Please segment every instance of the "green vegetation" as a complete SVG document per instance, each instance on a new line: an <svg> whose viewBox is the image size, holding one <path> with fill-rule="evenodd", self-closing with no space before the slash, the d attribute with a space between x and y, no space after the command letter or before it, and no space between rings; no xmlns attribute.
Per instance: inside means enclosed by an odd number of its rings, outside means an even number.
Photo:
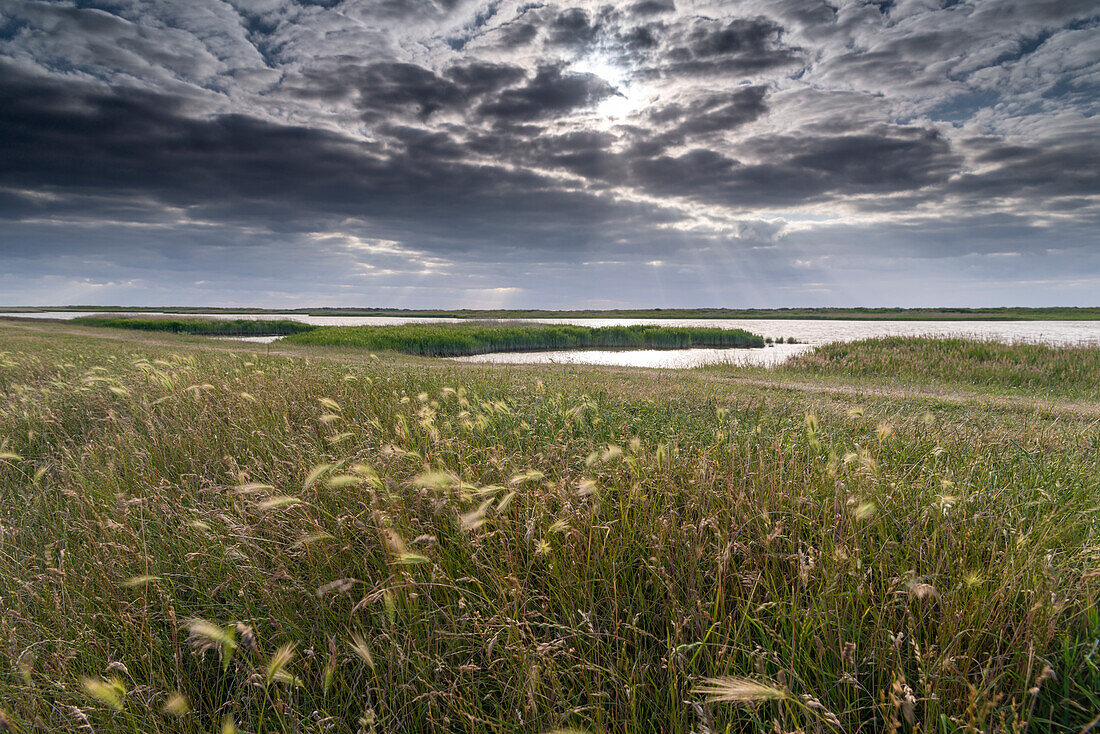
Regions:
<svg viewBox="0 0 1100 734"><path fill-rule="evenodd" d="M885 337L845 343L834 343L819 347L784 364L780 369L781 373L830 376L852 379L885 379L902 384L922 384L945 383L990 389L1025 390L1029 392L1083 397L1100 401L1100 347L1053 347L1035 344L1006 344L990 341L976 341L954 338Z"/></svg>
<svg viewBox="0 0 1100 734"><path fill-rule="evenodd" d="M426 325L324 327L288 338L287 342L292 344L334 346L393 351L428 356L458 356L492 352L598 348L764 347L764 338L739 329L632 326L593 327L561 325L500 324L432 324Z"/></svg>
<svg viewBox="0 0 1100 734"><path fill-rule="evenodd" d="M98 315L74 318L70 322L78 324L145 331L157 331L210 336L218 335L231 336L270 336L295 334L308 332L318 328L298 321L290 320L275 320L241 319L232 320L218 319L155 317L133 317L125 316L115 317Z"/></svg>
<svg viewBox="0 0 1100 734"><path fill-rule="evenodd" d="M661 374L555 367L506 369L398 356L378 360L351 349L339 364L325 347L294 347L310 357L256 357L232 342L159 348L138 332L111 341L73 334L58 324L0 325L0 718L12 731L179 732L301 732L544 732L563 726L594 732L1083 731L1100 711L1100 535L1096 508L1100 482L1100 405L1035 410L1002 403L958 405L924 399L853 398L763 387L701 372Z"/></svg>
<svg viewBox="0 0 1100 734"><path fill-rule="evenodd" d="M707 308L542 310L538 309L496 309L492 310L458 309L325 308L269 309L247 308L175 307L142 308L138 307L66 306L62 307L7 307L0 310L34 312L67 311L111 311L130 312L153 311L173 313L278 313L337 316L386 316L482 319L583 318L754 319L856 319L909 320L1100 320L1100 307L1084 307L910 308L801 308L755 309Z"/></svg>

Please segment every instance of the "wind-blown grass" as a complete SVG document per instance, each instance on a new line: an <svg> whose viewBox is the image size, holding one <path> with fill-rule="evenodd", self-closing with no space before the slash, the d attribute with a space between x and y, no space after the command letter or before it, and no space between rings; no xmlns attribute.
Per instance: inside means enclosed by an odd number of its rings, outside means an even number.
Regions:
<svg viewBox="0 0 1100 734"><path fill-rule="evenodd" d="M696 374L661 376L553 368L510 370L395 357L348 366L327 361L167 350L0 327L0 713L13 731L212 732L231 720L247 732L618 732L1083 730L1100 707L1097 496L1100 428L1092 417L873 399L869 403L733 385Z"/></svg>
<svg viewBox="0 0 1100 734"><path fill-rule="evenodd" d="M784 364L780 369L783 373L820 375L857 379L886 379L902 383L952 383L986 388L1020 390L1087 397L1100 400L1100 347L1058 347L1021 343L1011 344L950 338L885 337L844 343L835 343L821 346Z"/></svg>
<svg viewBox="0 0 1100 734"><path fill-rule="evenodd" d="M319 327L293 320L229 319L195 318L180 318L156 316L142 317L97 315L72 319L70 323L145 331L156 331L198 335L255 336L268 336L285 335L309 332Z"/></svg>
<svg viewBox="0 0 1100 734"><path fill-rule="evenodd" d="M393 351L428 356L459 356L492 352L600 348L764 347L764 338L740 329L645 326L628 326L592 327L564 325L500 324L431 324L426 325L325 327L287 339L291 344L334 346Z"/></svg>

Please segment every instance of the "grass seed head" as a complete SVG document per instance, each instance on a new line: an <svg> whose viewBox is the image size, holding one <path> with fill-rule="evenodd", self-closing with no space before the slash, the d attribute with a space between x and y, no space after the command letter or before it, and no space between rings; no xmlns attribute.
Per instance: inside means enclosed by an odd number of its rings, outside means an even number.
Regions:
<svg viewBox="0 0 1100 734"><path fill-rule="evenodd" d="M367 664L372 670L376 667L368 644L362 636L358 633L354 633L349 644L355 654Z"/></svg>
<svg viewBox="0 0 1100 734"><path fill-rule="evenodd" d="M191 708L188 700L186 696L179 692L173 692L167 698L162 707L162 712L168 715L182 716L190 712Z"/></svg>
<svg viewBox="0 0 1100 734"><path fill-rule="evenodd" d="M268 685L278 680L288 680L285 669L294 656L294 643L286 643L278 648L269 661L265 669L265 678Z"/></svg>
<svg viewBox="0 0 1100 734"><path fill-rule="evenodd" d="M751 703L772 700L783 700L790 698L788 694L780 688L743 677L720 677L706 679L703 684L694 689L693 693L706 696L709 701L718 702Z"/></svg>
<svg viewBox="0 0 1100 734"><path fill-rule="evenodd" d="M82 685L84 689L92 698L117 711L122 711L123 702L126 692L125 686L117 676L109 679L102 679L86 678L82 679Z"/></svg>

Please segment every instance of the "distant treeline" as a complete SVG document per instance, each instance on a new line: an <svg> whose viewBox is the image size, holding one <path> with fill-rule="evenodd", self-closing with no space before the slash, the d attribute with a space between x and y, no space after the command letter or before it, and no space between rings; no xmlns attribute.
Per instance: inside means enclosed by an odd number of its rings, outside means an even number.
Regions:
<svg viewBox="0 0 1100 734"><path fill-rule="evenodd" d="M743 347L764 347L765 341L762 337L737 329L635 326L590 327L566 325L520 325L433 324L427 325L324 327L289 337L285 341L292 344L336 346L395 351L426 356L459 356L493 352L596 348L649 348L666 349L700 347L728 348Z"/></svg>
<svg viewBox="0 0 1100 734"><path fill-rule="evenodd" d="M216 335L235 336L281 336L308 332L318 327L291 320L264 320L242 319L233 320L159 317L129 317L90 316L73 319L71 323L146 331L157 331L210 336Z"/></svg>
<svg viewBox="0 0 1100 734"><path fill-rule="evenodd" d="M1100 320L1100 306L1090 307L902 308L804 308L748 309L714 308L682 309L678 308L583 310L500 309L492 310L460 309L326 308L266 309L254 308L168 307L148 308L91 306L38 307L13 307L0 310L32 312L67 311L92 311L138 313L152 311L183 314L214 313L323 315L338 316L389 316L475 319L602 318L734 319L870 319L895 320Z"/></svg>

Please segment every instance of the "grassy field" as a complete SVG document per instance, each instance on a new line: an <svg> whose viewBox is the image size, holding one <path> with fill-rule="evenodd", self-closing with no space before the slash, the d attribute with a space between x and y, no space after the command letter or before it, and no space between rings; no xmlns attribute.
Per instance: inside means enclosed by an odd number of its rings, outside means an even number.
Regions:
<svg viewBox="0 0 1100 734"><path fill-rule="evenodd" d="M141 317L96 315L76 318L71 321L82 325L128 329L142 331L156 331L211 336L219 335L230 336L263 336L286 335L308 332L318 328L295 320L218 319L202 318L177 318L162 316Z"/></svg>
<svg viewBox="0 0 1100 734"><path fill-rule="evenodd" d="M812 375L854 380L875 380L908 385L950 384L1003 392L1007 391L1080 397L1100 402L1100 349L1093 347L1052 347L1036 344L1008 344L952 338L885 337L845 343L828 344L785 363L780 369L781 373L795 376Z"/></svg>
<svg viewBox="0 0 1100 734"><path fill-rule="evenodd" d="M609 370L572 367L497 368L402 356L297 346L303 356L257 356L227 342L206 347L194 338L41 325L0 325L0 719L10 731L185 732L242 732L545 732L566 726L589 732L1083 731L1100 712L1100 540L1096 521L1100 478L1100 406L1033 409L1017 402L958 404L929 399L809 393L785 388L782 374L767 387L712 373Z"/></svg>
<svg viewBox="0 0 1100 734"><path fill-rule="evenodd" d="M1100 320L1100 307L909 308L789 308L771 309L695 308L545 310L541 309L463 309L317 308L282 309L187 307L66 306L62 307L4 307L0 311L113 311L128 312L155 311L175 313L287 313L340 316L389 316L479 319L586 318L753 319L872 319L895 320Z"/></svg>
<svg viewBox="0 0 1100 734"><path fill-rule="evenodd" d="M766 341L761 337L739 329L632 326L591 327L563 325L497 324L432 324L426 325L324 327L288 338L290 344L385 350L428 356L457 356L494 352L592 348L620 348L763 347Z"/></svg>

